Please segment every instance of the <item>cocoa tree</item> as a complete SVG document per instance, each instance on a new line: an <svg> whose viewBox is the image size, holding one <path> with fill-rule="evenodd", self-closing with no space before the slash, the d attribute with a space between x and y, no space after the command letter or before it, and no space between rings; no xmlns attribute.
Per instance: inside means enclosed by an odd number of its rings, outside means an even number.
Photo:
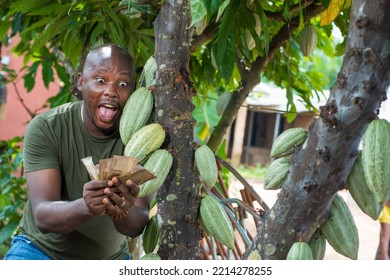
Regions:
<svg viewBox="0 0 390 280"><path fill-rule="evenodd" d="M288 250L296 239L308 241L317 226L326 219L327 209L336 192L344 188L346 179L356 158L358 145L368 123L374 119L382 101L386 99L388 82L387 20L384 15L390 8L385 1L372 1L354 0L349 11L348 1L293 0L289 1L241 1L237 0L193 1L167 0L160 4L155 1L75 1L65 4L52 0L42 1L27 4L23 1L3 2L3 21L0 36L19 34L23 38L16 49L19 53L36 58L34 64L28 68L24 80L28 90L33 89L35 72L42 65L46 85L54 78L51 68L55 67L59 76L71 87L70 77L75 73L80 58L94 45L109 41L126 46L133 56L140 72L146 60L153 54L157 60L156 85L152 88L156 102L154 121L162 124L168 135L165 146L174 156L174 164L169 176L157 195L158 209L162 222L158 254L164 259L200 259L199 240L201 236L198 220L198 210L200 198L199 179L195 173L193 152L196 147L194 131L193 100L199 93L232 91L231 98L218 124L213 130L207 143L216 153L228 128L232 124L240 107L249 93L260 81L261 74L288 89L289 110L294 110L291 94L294 89L310 107L311 91L324 89L320 73L306 75L297 69L302 57L297 48L297 37L306 24L316 23L319 31L318 16L322 15L324 33L330 35L333 21L346 36L349 21L349 38L343 64L327 104L321 108L320 117L310 127L308 145L294 154L291 172L274 207L262 216L258 232L243 258L255 255L263 259L285 259ZM328 37L322 36L318 48L325 48Z"/></svg>

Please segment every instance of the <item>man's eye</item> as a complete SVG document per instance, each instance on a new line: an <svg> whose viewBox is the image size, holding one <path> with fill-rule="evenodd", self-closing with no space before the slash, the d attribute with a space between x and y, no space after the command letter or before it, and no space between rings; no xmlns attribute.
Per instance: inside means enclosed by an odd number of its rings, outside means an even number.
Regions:
<svg viewBox="0 0 390 280"><path fill-rule="evenodd" d="M124 81L120 82L117 84L121 87L123 87L123 88L128 86L128 83L126 82L122 82Z"/></svg>
<svg viewBox="0 0 390 280"><path fill-rule="evenodd" d="M105 82L103 78L98 78L96 79L99 84L104 84L104 82Z"/></svg>

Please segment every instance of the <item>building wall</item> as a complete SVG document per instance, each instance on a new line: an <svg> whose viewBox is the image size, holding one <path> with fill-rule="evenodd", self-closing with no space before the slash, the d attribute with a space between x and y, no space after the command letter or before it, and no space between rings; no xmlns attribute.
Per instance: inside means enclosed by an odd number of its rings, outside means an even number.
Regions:
<svg viewBox="0 0 390 280"><path fill-rule="evenodd" d="M24 80L20 78L16 81L15 86L10 83L6 83L7 95L7 101L5 107L5 113L3 118L0 118L0 140L7 140L17 136L23 136L27 123L31 120L31 116L24 107L25 105L32 113L39 113L48 109L46 108L42 108L47 99L58 93L59 89L58 81L52 82L48 90L44 85L40 68L37 74L35 87L31 92L27 92L24 86ZM16 71L17 75L22 74L23 61L23 57L17 57L11 52L11 48L17 43L17 40L13 38L10 47L1 46L1 52L2 62L0 66L0 72L5 63L9 57L9 63L7 67ZM17 93L21 96L19 98Z"/></svg>

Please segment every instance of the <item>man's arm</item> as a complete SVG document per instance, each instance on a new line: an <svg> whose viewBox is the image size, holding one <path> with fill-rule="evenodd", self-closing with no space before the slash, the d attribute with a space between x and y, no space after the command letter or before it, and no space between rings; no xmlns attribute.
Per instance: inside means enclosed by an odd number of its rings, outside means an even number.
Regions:
<svg viewBox="0 0 390 280"><path fill-rule="evenodd" d="M107 181L92 181L85 184L84 189L84 197L73 201L61 201L61 178L60 171L56 169L45 169L26 173L27 186L34 216L37 227L44 233L67 233L72 231L92 217L94 215L105 215L106 208L102 201L105 196L104 189L113 185Z"/></svg>

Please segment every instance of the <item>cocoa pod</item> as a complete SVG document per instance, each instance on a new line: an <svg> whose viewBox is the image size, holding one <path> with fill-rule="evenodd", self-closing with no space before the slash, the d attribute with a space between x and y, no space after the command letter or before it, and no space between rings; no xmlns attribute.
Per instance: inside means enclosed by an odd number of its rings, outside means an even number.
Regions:
<svg viewBox="0 0 390 280"><path fill-rule="evenodd" d="M323 234L328 242L333 248L337 252L344 256L354 260L356 260L358 256L359 242L359 237L357 228L353 217L351 212L346 203L340 194L336 193L330 205L329 210L330 217L324 222L320 225L320 229Z"/></svg>
<svg viewBox="0 0 390 280"><path fill-rule="evenodd" d="M200 213L199 218L201 219L200 224L205 228L205 232L215 238L219 242L231 249L235 248L234 247L234 230L231 222L227 214L220 201L210 195L206 194L201 200L200 207Z"/></svg>
<svg viewBox="0 0 390 280"><path fill-rule="evenodd" d="M142 237L142 244L144 251L146 254L151 253L154 251L158 242L159 236L159 227L157 219L157 215L153 215L149 220L146 226L145 227Z"/></svg>
<svg viewBox="0 0 390 280"><path fill-rule="evenodd" d="M302 52L304 56L310 56L316 47L317 43L317 34L315 29L313 25L309 24L305 26L300 35L299 41L299 45Z"/></svg>
<svg viewBox="0 0 390 280"><path fill-rule="evenodd" d="M164 182L171 168L173 162L173 158L171 154L167 150L163 149L158 149L152 153L145 163L144 167L152 172L156 177L156 178L150 180L141 185L140 184L140 188L139 197L145 197L150 195L156 192Z"/></svg>
<svg viewBox="0 0 390 280"><path fill-rule="evenodd" d="M197 148L196 148L194 156L195 158L195 165L199 173L199 177L208 187L212 187L216 185L215 184L218 178L218 168L216 162L215 155L211 149L206 145L202 145Z"/></svg>
<svg viewBox="0 0 390 280"><path fill-rule="evenodd" d="M368 185L376 195L379 204L383 205L387 198L390 197L390 148L390 124L387 120L381 119L377 119L370 122L363 136L362 155L362 162L364 174Z"/></svg>
<svg viewBox="0 0 390 280"><path fill-rule="evenodd" d="M377 220L384 205L379 203L375 193L373 191L369 186L364 175L363 167L362 162L362 153L360 152L357 158L354 163L353 167L347 179L346 188L350 193L353 199L362 211L374 220Z"/></svg>
<svg viewBox="0 0 390 280"><path fill-rule="evenodd" d="M278 158L271 162L266 172L264 180L264 189L269 190L275 190L281 188L281 187L286 179L289 172L290 164L290 159L286 157L280 157L282 158Z"/></svg>
<svg viewBox="0 0 390 280"><path fill-rule="evenodd" d="M313 259L316 260L323 260L325 255L326 247L326 239L319 228L314 232L314 233L309 242L309 245L311 249L313 255Z"/></svg>
<svg viewBox="0 0 390 280"><path fill-rule="evenodd" d="M150 118L153 107L153 96L152 92L147 89L143 87L141 87L134 91L130 97L127 101L123 110L120 120L119 129L120 135L122 142L126 145L131 137L135 134L134 133L144 126Z"/></svg>
<svg viewBox="0 0 390 280"><path fill-rule="evenodd" d="M313 260L313 257L311 249L308 243L299 241L294 243L293 244L289 250L286 260Z"/></svg>
<svg viewBox="0 0 390 280"><path fill-rule="evenodd" d="M307 137L307 133L305 129L301 127L291 128L286 130L279 135L275 140L272 146L270 154L271 157L274 158L284 157L290 155L294 152L295 148L302 145L306 141Z"/></svg>
<svg viewBox="0 0 390 280"><path fill-rule="evenodd" d="M125 145L124 155L129 157L133 157L137 158L139 162L141 162L148 157L151 153L160 148L165 139L165 131L161 125L157 123L152 123L147 125L146 125L141 128L130 138L129 142Z"/></svg>

